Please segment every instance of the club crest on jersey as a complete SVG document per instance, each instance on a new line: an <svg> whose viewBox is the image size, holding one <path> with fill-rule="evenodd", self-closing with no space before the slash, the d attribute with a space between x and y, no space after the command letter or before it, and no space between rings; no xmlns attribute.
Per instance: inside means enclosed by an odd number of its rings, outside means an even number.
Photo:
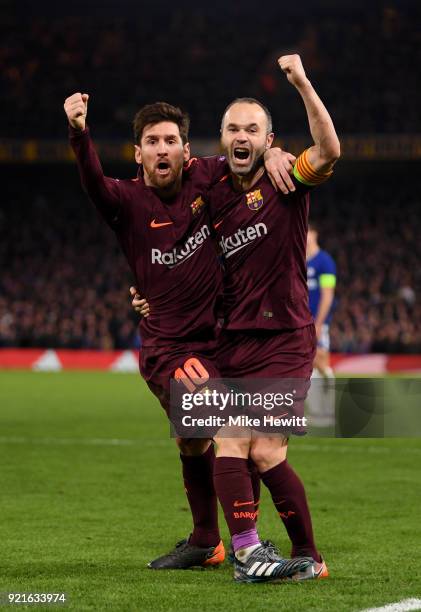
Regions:
<svg viewBox="0 0 421 612"><path fill-rule="evenodd" d="M203 196L198 196L192 203L190 206L192 211L193 215L196 215L201 209L204 205L205 203L202 197Z"/></svg>
<svg viewBox="0 0 421 612"><path fill-rule="evenodd" d="M262 194L260 189L257 189L257 190L250 192L246 194L246 202L249 209L253 211L259 210L262 206L264 202Z"/></svg>

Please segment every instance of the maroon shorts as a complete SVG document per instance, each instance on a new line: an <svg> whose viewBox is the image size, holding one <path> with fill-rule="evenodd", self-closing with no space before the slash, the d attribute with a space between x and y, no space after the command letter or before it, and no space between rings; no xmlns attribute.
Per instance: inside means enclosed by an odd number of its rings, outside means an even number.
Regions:
<svg viewBox="0 0 421 612"><path fill-rule="evenodd" d="M226 378L301 378L306 379L311 377L316 349L316 337L315 328L313 324L303 328L278 332L262 330L255 330L251 332L221 330L218 340L217 363L222 376Z"/></svg>
<svg viewBox="0 0 421 612"><path fill-rule="evenodd" d="M217 363L222 376L226 379L244 379L243 385L244 389L271 393L295 391L295 399L293 405L287 409L282 408L277 411L287 418L295 416L300 418L304 417L304 402L309 388L316 348L316 337L315 328L313 324L303 328L278 332L262 330L256 330L252 332L234 331L222 331L218 339ZM297 434L305 433L305 428L293 425L290 431ZM253 379L249 383L246 379Z"/></svg>
<svg viewBox="0 0 421 612"><path fill-rule="evenodd" d="M201 383L206 384L207 380L222 377L216 366L216 341L205 342L179 343L166 346L154 347L143 347L140 352L139 363L140 373L147 383L150 389L159 400L166 413L170 418L171 396L171 383L177 380L177 387L187 392L193 392Z"/></svg>

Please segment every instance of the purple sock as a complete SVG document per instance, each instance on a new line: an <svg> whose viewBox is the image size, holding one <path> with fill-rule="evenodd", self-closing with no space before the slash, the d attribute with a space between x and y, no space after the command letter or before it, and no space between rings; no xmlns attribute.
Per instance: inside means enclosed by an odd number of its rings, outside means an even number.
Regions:
<svg viewBox="0 0 421 612"><path fill-rule="evenodd" d="M233 535L232 540L232 544L234 552L237 552L237 550L246 548L250 546L255 545L260 543L259 537L256 528L241 532L238 534Z"/></svg>

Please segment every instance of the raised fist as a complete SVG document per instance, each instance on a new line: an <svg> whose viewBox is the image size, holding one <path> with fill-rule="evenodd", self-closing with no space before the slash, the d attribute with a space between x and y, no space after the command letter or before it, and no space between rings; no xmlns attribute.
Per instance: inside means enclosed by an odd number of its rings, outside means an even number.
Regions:
<svg viewBox="0 0 421 612"><path fill-rule="evenodd" d="M88 94L76 93L65 99L64 107L69 123L74 128L80 130L84 130L86 125L87 108L89 96Z"/></svg>
<svg viewBox="0 0 421 612"><path fill-rule="evenodd" d="M300 57L297 53L292 55L286 55L282 56L278 59L278 63L283 72L286 74L288 81L296 87L304 86L308 81Z"/></svg>

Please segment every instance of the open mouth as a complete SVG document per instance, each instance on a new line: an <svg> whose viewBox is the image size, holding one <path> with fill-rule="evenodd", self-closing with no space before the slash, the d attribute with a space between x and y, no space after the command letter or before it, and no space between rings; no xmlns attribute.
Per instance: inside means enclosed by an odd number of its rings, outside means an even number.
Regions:
<svg viewBox="0 0 421 612"><path fill-rule="evenodd" d="M236 147L233 152L234 154L234 158L238 161L246 161L250 158L250 153L249 149L246 148Z"/></svg>
<svg viewBox="0 0 421 612"><path fill-rule="evenodd" d="M166 162L162 161L157 164L157 167L156 167L159 173L165 173L170 170L170 166L168 162Z"/></svg>

